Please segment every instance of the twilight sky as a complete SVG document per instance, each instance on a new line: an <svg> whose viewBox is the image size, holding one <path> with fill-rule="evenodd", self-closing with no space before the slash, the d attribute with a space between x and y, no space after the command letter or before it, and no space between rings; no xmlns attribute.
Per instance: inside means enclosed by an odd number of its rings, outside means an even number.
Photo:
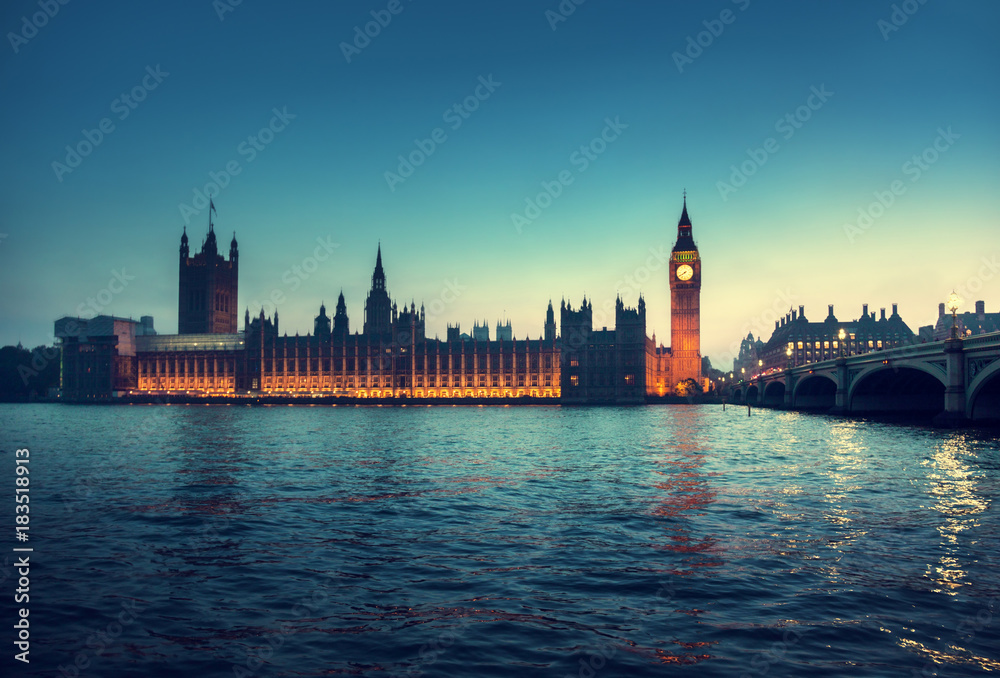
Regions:
<svg viewBox="0 0 1000 678"><path fill-rule="evenodd" d="M177 331L177 246L185 223L195 251L208 229L202 194L215 176L216 231L225 251L235 229L240 245L240 307L255 313L276 294L283 331L307 333L322 300L331 308L343 288L353 331L359 329L379 239L391 296L428 305L428 334L444 336L446 324L510 318L517 338L540 335L548 300L593 298L596 315L620 293L633 306L641 290L647 301L647 331L669 345L669 291L664 257L673 245L684 189L703 262L702 349L719 367L748 330L769 336L776 313L804 303L808 318L822 320L831 302L842 320L897 302L911 329L930 322L952 288L1000 312L1000 76L1000 4L989 0L818 3L721 0L700 3L516 0L500 3L411 0L273 3L260 0L182 0L130 3L9 0L3 4L0 220L0 343L51 344L53 320L65 314L154 315L159 333ZM594 325L614 325L613 312Z"/></svg>

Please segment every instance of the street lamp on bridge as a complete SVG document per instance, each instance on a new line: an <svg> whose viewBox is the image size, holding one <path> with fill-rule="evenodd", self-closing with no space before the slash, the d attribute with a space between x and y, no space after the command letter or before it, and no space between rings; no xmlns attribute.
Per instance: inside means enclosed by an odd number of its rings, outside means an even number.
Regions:
<svg viewBox="0 0 1000 678"><path fill-rule="evenodd" d="M841 357L845 356L844 342L846 337L846 331L842 328L838 332L840 352Z"/></svg>
<svg viewBox="0 0 1000 678"><path fill-rule="evenodd" d="M787 369L791 370L792 366L792 358L793 350L790 344L786 349L787 365Z"/></svg>
<svg viewBox="0 0 1000 678"><path fill-rule="evenodd" d="M951 339L958 339L957 317L956 316L961 300L957 294L953 291L949 297L946 306L947 310L951 312L953 318L953 322L951 330Z"/></svg>

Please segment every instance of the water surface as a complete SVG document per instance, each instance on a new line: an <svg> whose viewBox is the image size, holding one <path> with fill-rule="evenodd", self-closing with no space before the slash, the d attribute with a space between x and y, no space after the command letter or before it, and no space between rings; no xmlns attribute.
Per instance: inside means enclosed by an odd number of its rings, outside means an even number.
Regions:
<svg viewBox="0 0 1000 678"><path fill-rule="evenodd" d="M825 676L978 675L1000 669L1000 521L995 503L1000 487L1000 447L995 433L940 430L786 413L703 406L656 406L635 408L106 406L0 405L0 459L13 486L14 448L31 449L31 663L20 675L141 676ZM14 571L4 561L4 599L12 592Z"/></svg>

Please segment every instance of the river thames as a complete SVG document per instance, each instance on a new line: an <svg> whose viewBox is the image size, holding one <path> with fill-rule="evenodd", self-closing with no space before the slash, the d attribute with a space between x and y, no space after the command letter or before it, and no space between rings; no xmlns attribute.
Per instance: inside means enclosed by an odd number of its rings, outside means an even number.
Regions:
<svg viewBox="0 0 1000 678"><path fill-rule="evenodd" d="M30 449L30 541L16 542L11 509L2 578L6 601L18 585L11 548L30 546L30 666L12 662L15 610L6 604L6 663L23 675L92 676L798 676L966 676L1000 670L1000 514L1000 445L996 431L957 431L799 414L714 405L584 409L549 407L396 407L76 406L0 405L0 447L10 496L14 496L16 448Z"/></svg>

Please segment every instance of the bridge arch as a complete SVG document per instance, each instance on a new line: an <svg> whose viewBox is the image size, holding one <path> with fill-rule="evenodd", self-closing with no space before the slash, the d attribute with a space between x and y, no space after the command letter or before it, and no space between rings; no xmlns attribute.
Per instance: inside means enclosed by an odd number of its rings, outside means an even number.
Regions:
<svg viewBox="0 0 1000 678"><path fill-rule="evenodd" d="M753 404L757 404L759 401L759 390L757 384L751 384L746 387L745 394L745 402Z"/></svg>
<svg viewBox="0 0 1000 678"><path fill-rule="evenodd" d="M792 407L798 409L830 409L836 405L836 393L838 385L832 374L823 373L807 374L798 380L793 390Z"/></svg>
<svg viewBox="0 0 1000 678"><path fill-rule="evenodd" d="M859 413L892 413L931 417L944 411L945 374L933 366L919 361L893 361L888 364L878 364L858 374L851 384L847 402L847 411Z"/></svg>
<svg viewBox="0 0 1000 678"><path fill-rule="evenodd" d="M783 379L775 379L767 383L764 387L762 405L769 407L781 407L784 405L786 386Z"/></svg>
<svg viewBox="0 0 1000 678"><path fill-rule="evenodd" d="M979 421L1000 421L1000 360L996 360L977 374L969 384L966 417L972 420Z"/></svg>

